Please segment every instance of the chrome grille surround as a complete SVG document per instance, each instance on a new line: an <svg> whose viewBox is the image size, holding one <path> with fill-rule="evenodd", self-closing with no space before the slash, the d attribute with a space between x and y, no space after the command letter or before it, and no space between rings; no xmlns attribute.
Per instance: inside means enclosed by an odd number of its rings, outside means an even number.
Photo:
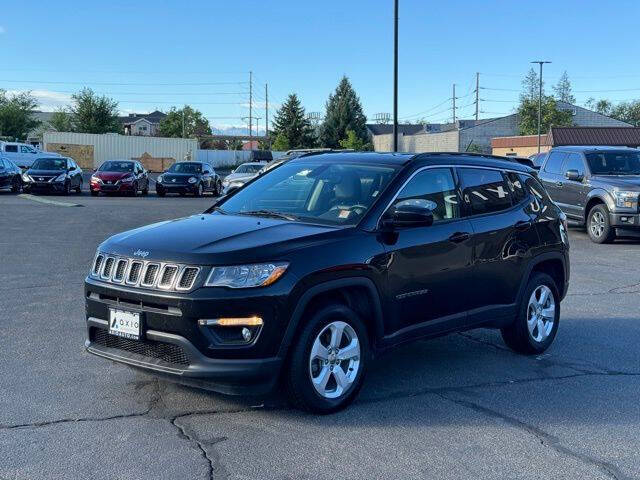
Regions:
<svg viewBox="0 0 640 480"><path fill-rule="evenodd" d="M186 292L193 289L201 275L202 267L198 266L162 262L154 260L146 260L98 252L95 256L89 276L107 283L122 284L132 287L170 291Z"/></svg>

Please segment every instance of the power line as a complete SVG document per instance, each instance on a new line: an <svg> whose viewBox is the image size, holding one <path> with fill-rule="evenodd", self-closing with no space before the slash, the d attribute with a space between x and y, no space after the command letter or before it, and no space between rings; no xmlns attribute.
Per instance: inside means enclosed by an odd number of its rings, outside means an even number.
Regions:
<svg viewBox="0 0 640 480"><path fill-rule="evenodd" d="M431 111L447 103L451 100L451 97L450 97L438 104L425 110L412 115L401 117L401 121L402 120L419 116Z"/></svg>
<svg viewBox="0 0 640 480"><path fill-rule="evenodd" d="M0 82L19 83L34 83L49 84L72 85L88 85L111 86L131 86L135 85L140 86L201 86L224 85L244 85L250 82L240 82L236 81L232 82L181 82L159 83L139 83L135 82L131 83L127 82L79 82L57 81L27 80L16 80L0 79Z"/></svg>

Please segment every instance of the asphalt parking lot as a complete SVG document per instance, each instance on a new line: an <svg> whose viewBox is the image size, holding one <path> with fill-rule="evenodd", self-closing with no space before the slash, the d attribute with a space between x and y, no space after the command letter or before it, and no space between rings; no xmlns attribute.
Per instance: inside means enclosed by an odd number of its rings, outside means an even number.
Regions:
<svg viewBox="0 0 640 480"><path fill-rule="evenodd" d="M377 359L356 404L335 415L319 417L291 410L277 394L264 398L229 397L171 384L84 352L84 309L82 284L97 245L109 235L148 223L200 212L212 203L212 197L91 197L87 194L39 198L82 206L68 207L2 192L0 200L0 479L97 478L138 479L172 478L295 479L390 478L503 478L533 479L640 478L640 274L638 268L640 242L593 245L581 229L571 229L572 275L570 291L562 306L559 334L549 352L537 357L518 356L505 348L497 331L479 330L415 343Z"/></svg>

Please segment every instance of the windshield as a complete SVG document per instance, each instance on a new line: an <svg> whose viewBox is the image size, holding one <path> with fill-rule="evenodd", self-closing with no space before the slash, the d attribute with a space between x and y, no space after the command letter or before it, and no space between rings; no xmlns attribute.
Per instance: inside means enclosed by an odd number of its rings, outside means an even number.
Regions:
<svg viewBox="0 0 640 480"><path fill-rule="evenodd" d="M263 175L222 203L219 209L222 213L273 216L280 216L288 219L335 225L354 225L359 222L367 211L384 190L397 171L394 167L357 164L341 164L317 162L290 162Z"/></svg>
<svg viewBox="0 0 640 480"><path fill-rule="evenodd" d="M587 153L586 156L592 175L640 175L640 152L628 151L608 151L606 152L597 152Z"/></svg>
<svg viewBox="0 0 640 480"><path fill-rule="evenodd" d="M198 163L175 163L169 168L168 172L173 173L196 174L202 173L202 164Z"/></svg>
<svg viewBox="0 0 640 480"><path fill-rule="evenodd" d="M127 162L109 161L104 163L103 163L99 169L99 171L112 172L134 172L134 164L131 162Z"/></svg>
<svg viewBox="0 0 640 480"><path fill-rule="evenodd" d="M234 173L257 173L263 165L261 164L244 164L239 166L235 169Z"/></svg>
<svg viewBox="0 0 640 480"><path fill-rule="evenodd" d="M67 163L66 159L62 158L40 158L35 161L32 166L32 169L37 170L67 170Z"/></svg>

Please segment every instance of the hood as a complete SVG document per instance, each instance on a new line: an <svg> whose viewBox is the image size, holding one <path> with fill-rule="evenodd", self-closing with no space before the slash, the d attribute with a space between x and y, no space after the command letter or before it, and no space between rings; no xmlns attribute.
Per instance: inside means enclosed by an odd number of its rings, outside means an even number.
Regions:
<svg viewBox="0 0 640 480"><path fill-rule="evenodd" d="M134 174L131 172L117 172L99 171L92 174L96 177L100 179L105 182L115 182L120 180L125 177Z"/></svg>
<svg viewBox="0 0 640 480"><path fill-rule="evenodd" d="M618 187L621 189L629 189L635 191L640 191L640 175L597 175L591 177L591 181L596 181L602 184L613 187Z"/></svg>
<svg viewBox="0 0 640 480"><path fill-rule="evenodd" d="M224 181L228 182L233 181L247 181L253 178L258 175L255 173L232 173L234 174L230 174L225 177Z"/></svg>
<svg viewBox="0 0 640 480"><path fill-rule="evenodd" d="M67 173L67 171L65 170L43 170L28 169L27 174L31 176L57 176L63 173Z"/></svg>
<svg viewBox="0 0 640 480"><path fill-rule="evenodd" d="M329 237L333 233L342 229L334 227L314 225L269 218L213 213L215 214L200 214L180 219L153 224L113 236L101 245L100 249L108 253L120 254L131 257L138 250L148 252L147 260L152 259L204 265L223 264L239 262L244 263L276 259L285 252L299 247L303 244L315 243Z"/></svg>

